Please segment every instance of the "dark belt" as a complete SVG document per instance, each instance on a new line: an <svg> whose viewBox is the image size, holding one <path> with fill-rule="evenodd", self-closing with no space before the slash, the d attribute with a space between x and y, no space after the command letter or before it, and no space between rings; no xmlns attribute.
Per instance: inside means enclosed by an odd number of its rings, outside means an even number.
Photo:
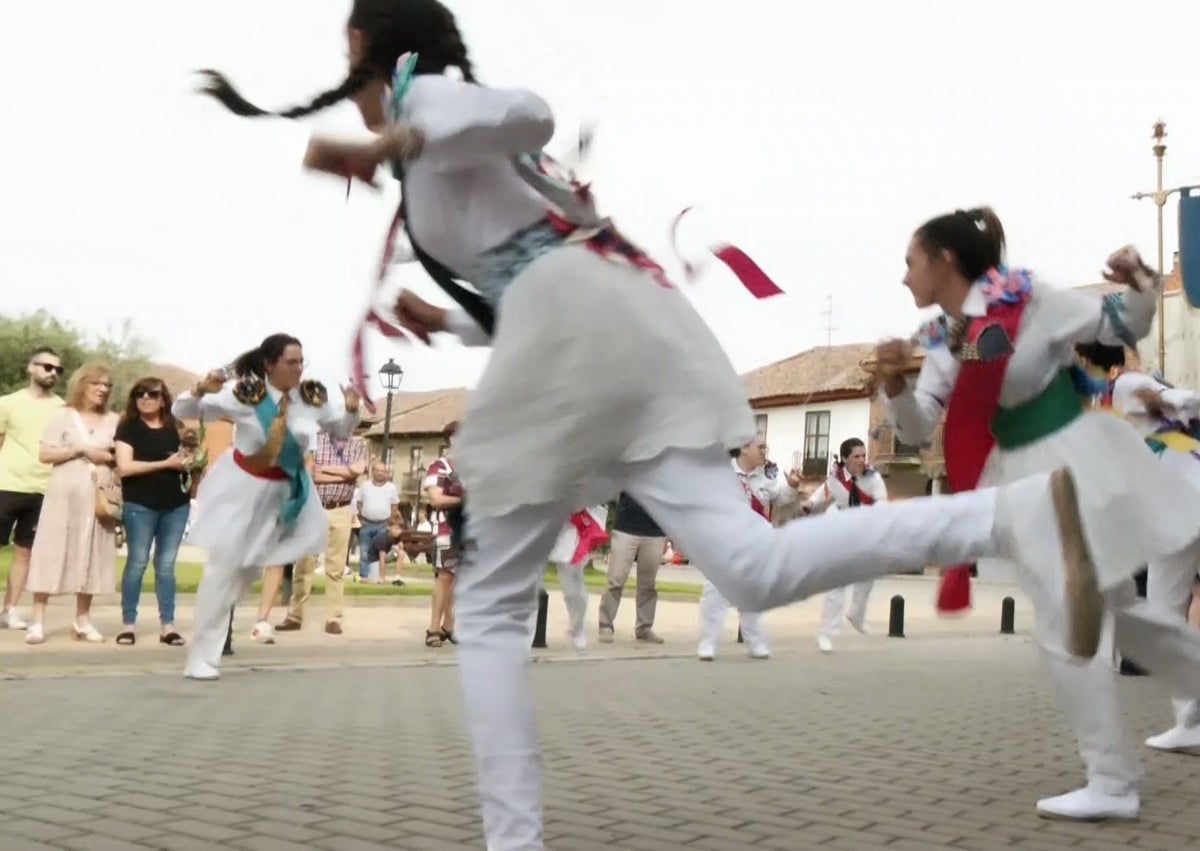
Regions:
<svg viewBox="0 0 1200 851"><path fill-rule="evenodd" d="M348 506L351 504L352 500L346 500L341 502L331 503L323 503L323 507L327 510L334 510Z"/></svg>

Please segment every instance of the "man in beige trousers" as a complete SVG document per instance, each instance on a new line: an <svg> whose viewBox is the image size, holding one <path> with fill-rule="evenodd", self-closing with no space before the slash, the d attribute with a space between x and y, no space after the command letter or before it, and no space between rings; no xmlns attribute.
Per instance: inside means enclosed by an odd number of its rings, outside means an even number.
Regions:
<svg viewBox="0 0 1200 851"><path fill-rule="evenodd" d="M318 436L314 453L313 480L329 522L329 531L325 562L325 633L342 635L344 597L344 577L354 512L353 503L356 484L366 471L368 462L367 448L361 441L333 439L322 430ZM276 627L276 631L295 631L301 628L304 617L304 609L310 597L318 559L317 555L309 555L297 562L293 572L293 591L285 620Z"/></svg>
<svg viewBox="0 0 1200 851"><path fill-rule="evenodd" d="M607 587L601 601L599 612L599 641L610 644L614 637L614 622L629 573L636 560L637 566L635 640L642 643L659 644L664 642L653 630L657 599L656 581L664 550L665 536L656 523L635 500L623 492L619 499L611 538L607 574Z"/></svg>

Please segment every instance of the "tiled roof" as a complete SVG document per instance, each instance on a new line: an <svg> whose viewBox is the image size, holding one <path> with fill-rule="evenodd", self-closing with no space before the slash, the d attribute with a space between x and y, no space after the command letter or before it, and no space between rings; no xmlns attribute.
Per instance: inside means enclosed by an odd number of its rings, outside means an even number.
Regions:
<svg viewBox="0 0 1200 851"><path fill-rule="evenodd" d="M397 436L408 435L427 435L440 434L450 422L461 419L467 391L464 387L414 392L398 392L393 395L390 433ZM381 436L384 432L384 419L386 399L375 400L376 413L363 421L370 424L362 434L366 436Z"/></svg>
<svg viewBox="0 0 1200 851"><path fill-rule="evenodd" d="M870 375L862 369L861 363L873 354L876 345L869 343L817 347L752 371L742 376L751 402L774 397L801 396L815 396L829 394L869 394Z"/></svg>

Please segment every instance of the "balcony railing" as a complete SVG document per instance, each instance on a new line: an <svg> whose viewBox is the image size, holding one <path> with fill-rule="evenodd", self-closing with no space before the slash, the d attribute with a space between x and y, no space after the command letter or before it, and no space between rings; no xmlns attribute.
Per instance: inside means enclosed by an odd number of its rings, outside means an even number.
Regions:
<svg viewBox="0 0 1200 851"><path fill-rule="evenodd" d="M928 459L941 459L944 453L943 426L939 424L928 447L915 446L904 442L897 437L891 426L880 426L871 437L870 457L876 463L902 463L906 462L916 464Z"/></svg>

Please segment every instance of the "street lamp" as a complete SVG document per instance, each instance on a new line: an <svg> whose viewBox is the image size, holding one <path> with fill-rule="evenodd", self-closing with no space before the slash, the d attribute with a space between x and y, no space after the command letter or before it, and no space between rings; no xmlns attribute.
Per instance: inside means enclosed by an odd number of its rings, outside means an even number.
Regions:
<svg viewBox="0 0 1200 851"><path fill-rule="evenodd" d="M390 422L393 394L399 389L403 376L403 369L390 358L380 369L379 372L382 384L387 393L386 400L382 458L385 463L390 467Z"/></svg>
<svg viewBox="0 0 1200 851"><path fill-rule="evenodd" d="M1166 135L1165 122L1160 119L1153 125L1152 132L1153 145L1152 151L1156 159L1156 189L1152 192L1138 192L1130 197L1136 200L1151 198L1157 207L1157 270L1160 276L1165 275L1164 252L1164 207L1168 199L1173 195L1197 187L1191 186L1180 186L1168 189L1163 187L1163 162L1167 147L1164 141ZM1164 291L1160 291L1157 308L1158 344L1158 373L1165 378L1165 342Z"/></svg>

